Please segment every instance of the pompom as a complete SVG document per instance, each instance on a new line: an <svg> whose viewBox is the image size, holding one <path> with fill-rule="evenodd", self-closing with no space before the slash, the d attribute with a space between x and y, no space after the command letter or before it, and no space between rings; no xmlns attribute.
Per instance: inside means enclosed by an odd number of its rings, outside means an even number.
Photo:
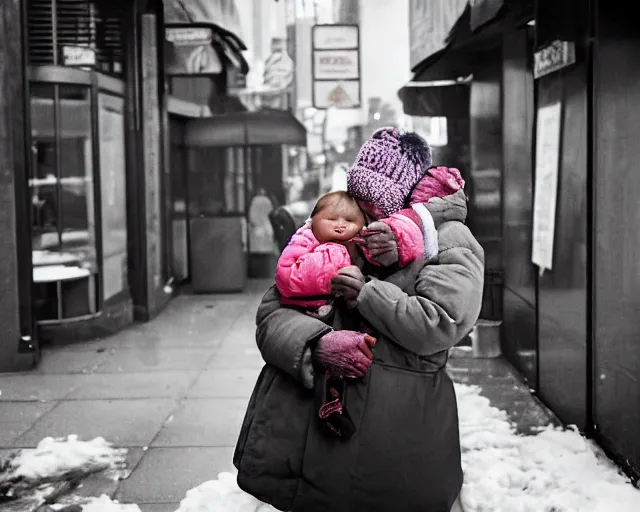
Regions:
<svg viewBox="0 0 640 512"><path fill-rule="evenodd" d="M401 148L419 165L424 172L432 165L432 155L431 148L425 139L415 132L407 132L400 135L398 138Z"/></svg>
<svg viewBox="0 0 640 512"><path fill-rule="evenodd" d="M400 132L396 128L392 127L383 127L376 130L372 135L371 139L384 139L384 138L396 140L397 141L400 136Z"/></svg>

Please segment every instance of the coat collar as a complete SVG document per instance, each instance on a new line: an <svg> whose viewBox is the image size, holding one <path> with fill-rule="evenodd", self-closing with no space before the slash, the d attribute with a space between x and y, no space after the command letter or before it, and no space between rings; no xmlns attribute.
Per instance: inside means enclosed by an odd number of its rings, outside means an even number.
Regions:
<svg viewBox="0 0 640 512"><path fill-rule="evenodd" d="M443 222L454 221L465 222L467 215L467 201L465 192L461 189L450 195L443 198L434 197L427 202L425 206L432 215L436 228L440 226Z"/></svg>

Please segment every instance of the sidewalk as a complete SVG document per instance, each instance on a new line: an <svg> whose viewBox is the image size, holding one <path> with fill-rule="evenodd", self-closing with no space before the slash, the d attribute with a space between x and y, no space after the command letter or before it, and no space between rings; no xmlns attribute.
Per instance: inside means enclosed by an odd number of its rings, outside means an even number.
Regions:
<svg viewBox="0 0 640 512"><path fill-rule="evenodd" d="M130 476L117 484L100 477L87 482L78 492L86 496L98 496L105 493L123 502L137 503L143 511L175 511L188 490L232 468L232 453L248 399L262 363L254 341L254 315L262 295L269 283L265 281L252 281L248 292L240 295L216 296L177 296L159 317L148 324L138 325L107 339L45 350L39 368L28 374L0 374L0 458L13 448L31 448L48 435L55 437L76 434L85 440L101 436L118 446L127 447ZM450 373L457 382L480 385L493 405L507 411L522 433L553 421L552 415L539 405L510 366L503 359L487 360L472 359L459 352L450 361Z"/></svg>

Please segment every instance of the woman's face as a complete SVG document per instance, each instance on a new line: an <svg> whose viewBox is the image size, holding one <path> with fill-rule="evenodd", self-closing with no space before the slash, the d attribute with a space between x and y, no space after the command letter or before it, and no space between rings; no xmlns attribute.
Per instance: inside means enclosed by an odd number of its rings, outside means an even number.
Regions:
<svg viewBox="0 0 640 512"><path fill-rule="evenodd" d="M365 224L365 218L358 208L349 208L342 205L337 205L333 207L326 207L312 217L312 231L317 240L321 243L334 242L345 242L351 240L361 231Z"/></svg>
<svg viewBox="0 0 640 512"><path fill-rule="evenodd" d="M376 206L371 203L366 201L358 200L358 205L372 221L375 221L385 217L384 213Z"/></svg>

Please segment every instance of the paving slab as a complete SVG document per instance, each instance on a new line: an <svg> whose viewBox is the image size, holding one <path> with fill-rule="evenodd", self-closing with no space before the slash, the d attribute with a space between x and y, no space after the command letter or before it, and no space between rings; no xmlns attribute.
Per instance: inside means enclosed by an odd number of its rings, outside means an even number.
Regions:
<svg viewBox="0 0 640 512"><path fill-rule="evenodd" d="M174 512L179 509L180 503L152 503L148 504L138 504L142 512Z"/></svg>
<svg viewBox="0 0 640 512"><path fill-rule="evenodd" d="M129 479L122 481L116 494L117 499L125 503L178 503L186 496L186 492L204 482L216 478L219 473L232 470L232 462L233 448L224 447L190 447L188 448L150 448L143 458L141 462Z"/></svg>
<svg viewBox="0 0 640 512"><path fill-rule="evenodd" d="M206 372L222 368L223 369L244 370L249 369L255 369L260 370L265 365L264 361L259 353L250 355L242 354L232 354L215 354L214 356L205 368Z"/></svg>
<svg viewBox="0 0 640 512"><path fill-rule="evenodd" d="M36 372L47 374L64 374L68 375L86 373L94 371L107 360L109 353L100 349L102 348L97 346L95 350L88 350L77 352L71 352L54 348L43 349L41 359Z"/></svg>
<svg viewBox="0 0 640 512"><path fill-rule="evenodd" d="M247 399L186 399L165 423L151 445L155 447L197 446L210 447L232 447L236 444L244 416L246 411Z"/></svg>
<svg viewBox="0 0 640 512"><path fill-rule="evenodd" d="M248 399L251 395L259 374L259 369L255 368L242 369L214 368L200 374L192 386L187 392L187 396L191 398L196 397L208 397L241 398Z"/></svg>
<svg viewBox="0 0 640 512"><path fill-rule="evenodd" d="M21 435L29 430L37 421L40 418L56 407L57 402L0 402L0 447L5 448L12 448L15 442Z"/></svg>
<svg viewBox="0 0 640 512"><path fill-rule="evenodd" d="M143 447L149 445L166 419L177 407L176 401L169 399L146 399L142 400L78 400L61 402L54 410L40 418L31 429L16 440L14 445L18 447L34 447L44 436L65 437L75 433L82 439L92 439L100 436L117 445L126 447L135 446Z"/></svg>
<svg viewBox="0 0 640 512"><path fill-rule="evenodd" d="M79 376L80 375L50 374L31 373L27 374L0 374L0 401L46 401L59 400L65 398L72 390Z"/></svg>
<svg viewBox="0 0 640 512"><path fill-rule="evenodd" d="M113 373L98 373L86 375L77 375L67 398L69 400L123 399L160 398L178 398L184 395L187 389L192 385L199 373L194 371L158 371L150 378L149 372Z"/></svg>
<svg viewBox="0 0 640 512"><path fill-rule="evenodd" d="M108 359L100 367L96 369L96 373L146 372L169 371L175 370L194 371L202 370L207 364L214 354L214 348L201 349L193 348L167 348L156 347L152 348L123 348L112 350Z"/></svg>

